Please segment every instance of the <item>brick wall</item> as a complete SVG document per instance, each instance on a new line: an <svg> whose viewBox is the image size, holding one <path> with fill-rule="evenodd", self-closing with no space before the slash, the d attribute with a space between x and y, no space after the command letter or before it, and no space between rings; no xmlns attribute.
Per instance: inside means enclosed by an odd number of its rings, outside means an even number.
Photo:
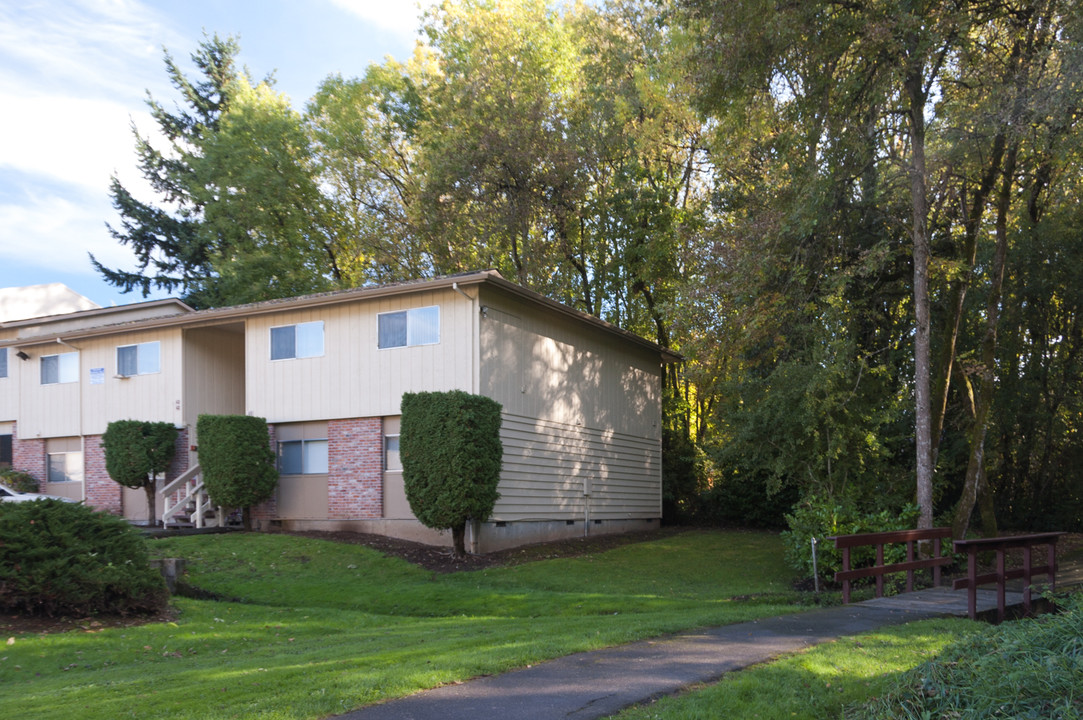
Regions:
<svg viewBox="0 0 1083 720"><path fill-rule="evenodd" d="M113 480L106 471L105 454L101 434L83 437L84 478L86 503L92 507L118 515L122 515L122 486Z"/></svg>
<svg viewBox="0 0 1083 720"><path fill-rule="evenodd" d="M174 457L166 474L164 484L167 484L188 470L189 466L189 435L187 427L178 428L178 434L175 443L175 452Z"/></svg>
<svg viewBox="0 0 1083 720"><path fill-rule="evenodd" d="M22 440L18 438L18 428L16 423L12 430L13 440L13 468L29 474L42 484L46 481L46 467L45 440L40 438L33 438Z"/></svg>
<svg viewBox="0 0 1083 720"><path fill-rule="evenodd" d="M328 421L329 468L328 481L328 519L362 519L379 518L383 516L382 495L383 464L382 453L382 425L380 417Z"/></svg>

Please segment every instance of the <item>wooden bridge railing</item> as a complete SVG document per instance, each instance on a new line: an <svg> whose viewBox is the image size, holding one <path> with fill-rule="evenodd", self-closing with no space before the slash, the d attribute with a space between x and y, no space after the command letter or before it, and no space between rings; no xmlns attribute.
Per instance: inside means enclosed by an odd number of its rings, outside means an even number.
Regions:
<svg viewBox="0 0 1083 720"><path fill-rule="evenodd" d="M828 537L834 541L836 549L842 549L842 570L836 573L835 580L842 582L843 603L850 603L851 580L869 577L876 577L876 594L878 598L883 596L884 574L907 572L906 592L913 591L914 571L926 568L933 568L933 586L940 586L941 567L953 563L952 556L941 556L942 540L952 538L951 527L920 530L905 530ZM876 565L855 569L851 568L851 548L876 546ZM906 561L884 565L884 547L889 544L906 543ZM933 542L932 556L925 559L916 559L915 542Z"/></svg>
<svg viewBox="0 0 1083 720"><path fill-rule="evenodd" d="M1050 532L1034 534L981 539L954 541L954 551L967 553L967 577L955 580L952 589L968 589L968 614L971 619L976 619L976 594L978 586L995 582L997 586L998 622L1003 622L1005 615L1005 585L1007 580L1023 578L1024 582L1023 596L1025 613L1029 614L1031 610L1031 580L1034 575L1048 574L1049 590L1055 589L1056 560L1056 542L1064 532ZM986 551L996 551L996 572L981 575L977 575L977 553ZM1019 548L1023 549L1023 567L1006 571L1005 551ZM1036 567L1032 563L1032 549L1040 545L1047 545L1047 564Z"/></svg>

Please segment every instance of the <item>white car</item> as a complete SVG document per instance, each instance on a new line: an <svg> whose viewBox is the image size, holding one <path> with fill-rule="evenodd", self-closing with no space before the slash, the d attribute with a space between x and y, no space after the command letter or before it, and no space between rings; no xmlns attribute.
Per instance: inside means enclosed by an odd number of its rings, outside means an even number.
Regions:
<svg viewBox="0 0 1083 720"><path fill-rule="evenodd" d="M24 493L18 492L5 485L0 484L0 502L24 502L42 499L54 499L66 502L80 502L70 498L51 495L35 493Z"/></svg>

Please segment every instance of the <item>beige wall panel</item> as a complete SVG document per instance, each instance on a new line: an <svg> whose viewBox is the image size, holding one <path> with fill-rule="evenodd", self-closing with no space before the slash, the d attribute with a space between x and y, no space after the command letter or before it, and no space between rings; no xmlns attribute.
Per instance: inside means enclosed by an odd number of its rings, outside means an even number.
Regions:
<svg viewBox="0 0 1083 720"><path fill-rule="evenodd" d="M29 361L24 362L15 356L16 348L6 348L8 376L0 379L0 421L14 421L18 419L19 411L19 389L20 377L24 370L24 366L30 365Z"/></svg>
<svg viewBox="0 0 1083 720"><path fill-rule="evenodd" d="M655 353L636 347L602 331L538 309L494 291L488 291L481 296L486 311L480 322L481 392L494 398L510 413L570 425L629 434L640 437L661 438L661 390L659 359Z"/></svg>
<svg viewBox="0 0 1083 720"><path fill-rule="evenodd" d="M561 520L655 518L661 515L660 440L516 416L504 413L501 434L504 450L499 499L491 519L497 521L554 519Z"/></svg>
<svg viewBox="0 0 1083 720"><path fill-rule="evenodd" d="M183 426L183 381L182 336L180 329L161 329L161 330L112 336L105 338L79 341L78 345L81 349L81 378L83 413L82 432L77 434L95 435L104 433L109 422L122 419L132 419L156 422L169 422L177 426ZM155 341L159 343L159 372L123 378L118 377L117 347ZM102 384L91 384L91 369L102 369L104 377Z"/></svg>
<svg viewBox="0 0 1083 720"><path fill-rule="evenodd" d="M416 519L412 512L405 492L403 476L402 472L384 472L383 477L383 517L389 519Z"/></svg>
<svg viewBox="0 0 1083 720"><path fill-rule="evenodd" d="M328 519L328 479L326 475L281 476L276 491L277 505L277 517L287 519Z"/></svg>
<svg viewBox="0 0 1083 720"><path fill-rule="evenodd" d="M56 343L50 343L45 345L24 346L23 350L30 355L30 360L22 361L18 379L19 411L18 424L18 436L23 439L81 435L81 416L80 383L76 382L45 385L40 384L41 357L73 351L72 349ZM79 378L83 377L88 367L84 358L80 357Z"/></svg>
<svg viewBox="0 0 1083 720"><path fill-rule="evenodd" d="M235 330L212 328L195 328L184 332L183 366L184 378L184 423L190 428L190 439L195 443L195 429L199 414L245 414L245 388L244 337L243 326L239 325Z"/></svg>
<svg viewBox="0 0 1083 720"><path fill-rule="evenodd" d="M249 319L246 336L247 410L274 422L399 415L401 396L405 391L472 389L474 372L471 335L476 305L454 291L447 290L384 298L347 305L281 313ZM440 306L440 342L432 345L385 349L377 348L377 313L431 306ZM270 327L314 321L324 321L324 356L270 361Z"/></svg>

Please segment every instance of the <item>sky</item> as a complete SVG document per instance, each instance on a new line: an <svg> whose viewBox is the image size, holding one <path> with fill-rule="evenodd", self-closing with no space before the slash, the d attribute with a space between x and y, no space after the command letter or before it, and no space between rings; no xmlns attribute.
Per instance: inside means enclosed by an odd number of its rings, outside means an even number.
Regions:
<svg viewBox="0 0 1083 720"><path fill-rule="evenodd" d="M361 76L369 64L382 62L388 56L404 61L413 51L421 10L417 0L28 0L0 4L0 288L61 282L102 306L143 301L140 291L124 295L103 281L90 264L89 252L107 267L135 269L134 256L110 236L106 223L119 226L119 217L110 205L108 189L112 174L143 200L153 200L136 167L131 125L150 135L155 128L146 108L147 91L169 108L177 98L164 70L163 47L194 77L189 57L206 34L236 35L241 47L240 61L259 79L274 71L277 89L289 96L295 109L301 110L327 75Z"/></svg>

